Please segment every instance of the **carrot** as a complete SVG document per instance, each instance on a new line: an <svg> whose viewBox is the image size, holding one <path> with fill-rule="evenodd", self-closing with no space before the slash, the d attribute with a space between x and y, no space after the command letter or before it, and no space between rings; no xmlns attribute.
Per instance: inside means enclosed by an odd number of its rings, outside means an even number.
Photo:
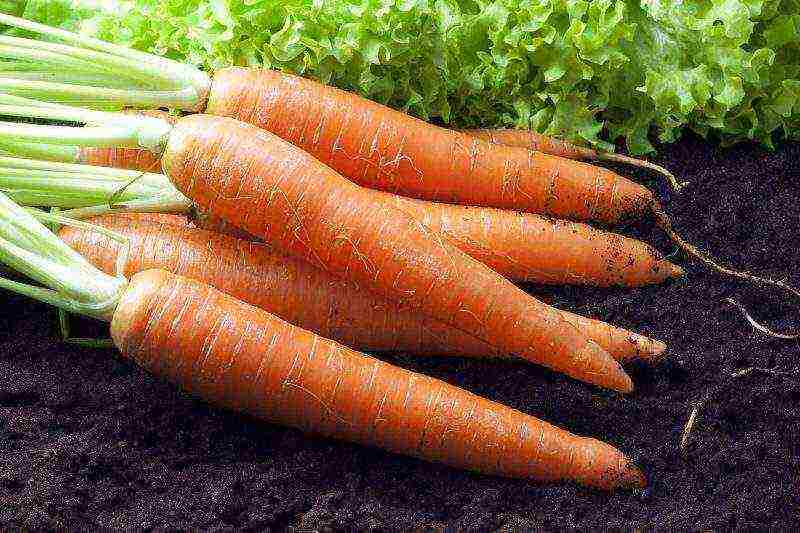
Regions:
<svg viewBox="0 0 800 533"><path fill-rule="evenodd" d="M162 161L163 168L178 189L192 199L201 211L209 212L337 276L348 279L478 337L503 352L516 354L585 381L624 391L632 390L630 379L606 352L585 338L554 309L529 296L506 279L446 242L442 237L370 191L354 185L300 149L263 130L232 119L195 114L180 120L169 135Z"/></svg>
<svg viewBox="0 0 800 533"><path fill-rule="evenodd" d="M386 200L443 236L456 247L510 279L537 283L635 287L680 277L684 274L681 268L665 260L661 254L645 243L620 235L599 230L585 224L547 218L531 214L487 208L475 208L427 202L386 194Z"/></svg>
<svg viewBox="0 0 800 533"><path fill-rule="evenodd" d="M640 470L616 448L593 439L579 437L527 415L435 379L384 363L290 324L200 282L158 270L148 270L128 280L99 272L28 213L0 194L0 257L4 263L45 284L47 289L0 278L0 287L55 305L62 309L109 321L112 340L124 356L202 399L267 421L299 428L307 432L351 441L483 473L546 480L571 480L597 488L642 487L646 482ZM57 220L54 216L41 214L46 220Z"/></svg>
<svg viewBox="0 0 800 533"><path fill-rule="evenodd" d="M260 419L297 428L308 433L347 440L487 474L552 481L568 480L603 489L645 486L643 474L617 449L594 439L577 437L540 420L429 377L390 365L293 326L199 282L152 269L134 276L121 298L111 324L111 335L123 355L155 374L216 405L251 414Z"/></svg>
<svg viewBox="0 0 800 533"><path fill-rule="evenodd" d="M281 254L268 246L188 227L186 217L149 214L134 216L116 214L89 219L89 223L112 231L129 239L130 254L122 272L128 276L150 269L161 269L204 282L247 303L261 308L298 326L363 351L396 351L422 355L449 355L467 357L503 357L496 349L472 336L392 302L355 288L352 284L334 277L304 261ZM655 360L664 352L665 344L607 324L562 311L564 317L618 360ZM60 232L61 238L98 268L109 274L114 272L122 245L105 234L66 226Z"/></svg>
<svg viewBox="0 0 800 533"><path fill-rule="evenodd" d="M582 224L549 219L538 215L487 208L473 208L415 200L375 191L376 195L415 218L464 252L508 278L517 281L551 284L567 283L600 286L639 286L681 276L683 270L663 259L656 250L641 242ZM105 169L90 166L40 163L21 163L29 160L0 157L0 184L12 198L25 205L52 206L77 209L69 211L70 216L82 218L110 211L97 203L104 202L114 205L115 211L143 208L154 210L182 210L196 216L196 226L250 240L258 239L213 214L201 213L162 175L148 175L150 187L140 187L134 195L134 186L145 185L134 171L116 171L113 177L104 176ZM27 174L35 170L35 181ZM84 202L82 191L88 191ZM97 189L100 194L88 194Z"/></svg>
<svg viewBox="0 0 800 533"><path fill-rule="evenodd" d="M607 352L589 340L554 309L525 293L504 277L450 245L444 238L385 201L373 191L356 186L307 153L265 131L233 119L203 115L184 117L173 126L159 119L83 110L59 104L0 106L0 112L91 124L85 127L10 123L0 124L0 137L12 135L22 141L101 146L144 146L162 154L162 168L185 200L187 195L201 212L209 212L260 238L339 277L344 278L473 335L504 353L512 353L582 380L622 391L632 390L630 378ZM0 101L31 102L21 98L0 95Z"/></svg>
<svg viewBox="0 0 800 533"><path fill-rule="evenodd" d="M349 93L305 79L276 71L230 68L216 72L211 87L206 113L233 117L263 128L293 143L360 185L416 198L451 203L512 209L580 220L591 220L611 224L642 217L656 200L647 189L606 169L538 152L490 144L463 133L441 128Z"/></svg>
<svg viewBox="0 0 800 533"><path fill-rule="evenodd" d="M465 129L459 131L493 144L518 147L579 161L609 161L652 170L666 177L674 191L679 192L687 183L679 183L673 174L664 168L649 161L634 158L615 153L600 151L541 134L532 130L518 129Z"/></svg>

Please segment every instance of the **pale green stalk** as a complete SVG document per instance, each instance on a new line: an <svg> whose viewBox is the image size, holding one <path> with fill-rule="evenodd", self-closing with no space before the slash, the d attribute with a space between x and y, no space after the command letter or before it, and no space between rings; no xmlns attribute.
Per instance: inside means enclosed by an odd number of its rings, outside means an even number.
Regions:
<svg viewBox="0 0 800 533"><path fill-rule="evenodd" d="M145 148L159 154L163 151L172 128L168 122L159 118L140 115L94 111L66 105L56 104L19 96L0 93L0 115L81 123L87 126L81 127L0 122L0 143L7 147L16 142L76 146Z"/></svg>
<svg viewBox="0 0 800 533"><path fill-rule="evenodd" d="M74 33L50 27L8 15L0 14L0 23L26 30L50 38L46 41L8 37L0 37L0 56L36 64L40 72L54 72L75 70L83 74L99 74L100 80L89 80L85 83L64 83L20 78L13 80L15 68L2 68L8 76L0 79L0 91L73 103L84 106L106 105L140 107L172 107L189 111L203 111L212 81L207 74L189 65L133 50ZM118 82L104 83L102 77L108 74L116 76L120 80L130 81L128 86ZM55 43L50 40L57 40L64 44Z"/></svg>
<svg viewBox="0 0 800 533"><path fill-rule="evenodd" d="M68 246L47 228L30 212L14 203L6 195L0 194L0 261L29 277L43 284L47 289L31 287L4 279L0 286L57 306L66 310L110 321L119 298L127 283L124 278L110 276L98 270L79 254Z"/></svg>
<svg viewBox="0 0 800 533"><path fill-rule="evenodd" d="M22 205L67 208L66 216L78 218L123 211L150 212L171 212L188 213L193 203L176 189L167 176L159 174L75 164L58 163L0 156L0 190Z"/></svg>
<svg viewBox="0 0 800 533"><path fill-rule="evenodd" d="M0 141L0 153L12 154L27 158L51 161L61 161L70 162L77 161L79 152L78 147L74 146L63 146L51 144L19 142L20 141L6 140Z"/></svg>

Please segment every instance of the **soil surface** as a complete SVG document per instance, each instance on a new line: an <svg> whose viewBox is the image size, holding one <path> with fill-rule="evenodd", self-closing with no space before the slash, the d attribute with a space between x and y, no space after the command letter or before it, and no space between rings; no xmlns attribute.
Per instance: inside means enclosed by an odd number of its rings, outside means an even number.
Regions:
<svg viewBox="0 0 800 533"><path fill-rule="evenodd" d="M677 448L692 403L739 369L751 367L797 369L800 341L771 339L753 329L724 298L733 296L774 329L800 329L796 305L786 299L714 276L679 257L690 273L688 280L657 287L629 290L544 289L555 304L662 339L669 344L668 361L657 367L631 369L638 390L628 396L604 392L523 363L386 356L390 361L440 378L577 432L611 442L636 459L648 473L649 487L645 492L607 494L567 484L549 485L477 475L355 445L317 438L212 408L147 375L111 350L75 348L59 343L54 311L3 293L0 321L0 523L24 528L201 529L405 530L423 527L463 530L596 528L721 529L765 527L789 530L800 518L800 377L752 373L717 391L701 413L684 455ZM784 145L774 153L747 144L723 150L690 136L662 150L655 160L691 183L680 196L668 200L678 230L727 263L800 285L800 205L800 145ZM645 225L627 230L669 252L673 251L659 231Z"/></svg>

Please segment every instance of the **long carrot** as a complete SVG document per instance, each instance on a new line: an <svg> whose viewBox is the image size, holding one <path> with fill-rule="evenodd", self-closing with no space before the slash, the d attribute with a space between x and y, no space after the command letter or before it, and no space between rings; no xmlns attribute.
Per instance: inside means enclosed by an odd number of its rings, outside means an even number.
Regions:
<svg viewBox="0 0 800 533"><path fill-rule="evenodd" d="M431 229L445 236L447 240L464 252L512 280L537 283L635 287L681 277L684 273L681 268L664 259L660 253L641 241L597 229L585 224L548 218L532 214L488 208L478 208L434 203L385 194L386 200L411 215Z"/></svg>
<svg viewBox="0 0 800 533"><path fill-rule="evenodd" d="M593 439L578 437L527 415L445 383L374 359L290 324L200 282L158 270L142 272L130 279L109 276L95 269L25 211L0 194L0 260L47 285L47 289L0 278L0 286L62 308L111 322L111 337L123 355L155 374L177 384L201 399L272 422L292 426L310 433L343 439L483 473L546 480L569 480L599 488L641 487L646 483L642 474L618 449Z"/></svg>
<svg viewBox="0 0 800 533"><path fill-rule="evenodd" d="M0 124L0 136L11 135L22 141L101 146L147 146L162 155L162 167L177 189L190 198L202 212L214 214L242 229L341 278L349 280L475 336L504 353L512 353L587 382L623 391L632 390L630 378L607 352L589 340L555 310L532 297L495 272L457 249L442 237L377 195L348 181L304 151L263 130L229 118L195 115L180 119L174 126L154 118L88 111L55 104L0 106L0 111L35 117L90 123L86 128L14 123ZM20 98L0 95L1 100L19 102Z"/></svg>
<svg viewBox="0 0 800 533"><path fill-rule="evenodd" d="M538 152L488 143L466 134L438 127L353 94L306 79L275 71L234 68L218 71L213 78L206 113L237 118L272 132L309 152L343 175L364 186L417 198L457 204L513 209L579 220L593 220L611 225L644 216L656 201L646 188L605 169Z"/></svg>
<svg viewBox="0 0 800 533"><path fill-rule="evenodd" d="M585 224L542 217L534 214L495 209L460 206L411 199L385 193L386 201L409 214L465 253L513 281L556 285L565 284L604 287L616 286L635 287L660 283L668 279L678 279L685 275L682 268L668 261L656 250L644 242L617 234L600 230ZM248 240L254 237L223 219L212 215L201 215L196 223L198 227Z"/></svg>
<svg viewBox="0 0 800 533"><path fill-rule="evenodd" d="M687 184L678 182L674 175L664 168L649 161L630 157L620 154L602 151L582 146L525 129L465 129L460 131L493 144L518 147L579 161L606 161L625 164L654 171L666 177L674 191L679 191Z"/></svg>
<svg viewBox="0 0 800 533"><path fill-rule="evenodd" d="M204 282L247 303L261 308L293 324L362 351L395 351L426 355L450 355L466 357L501 357L505 355L474 337L392 302L373 295L302 261L279 253L263 243L255 243L189 227L187 217L157 214L116 214L87 219L92 224L110 230L129 239L130 253L122 271L127 277L149 269L161 269ZM664 352L665 344L608 324L562 311L564 317L618 360L655 360ZM101 270L109 274L115 271L122 245L104 233L66 226L60 232L61 238Z"/></svg>
<svg viewBox="0 0 800 533"><path fill-rule="evenodd" d="M429 377L389 365L302 330L196 281L153 270L134 276L119 303L111 324L111 335L123 355L199 397L226 408L249 413L263 420L296 427L308 433L343 439L482 473L551 481L568 480L604 489L644 486L645 480L640 471L617 449L594 439L577 437L537 419Z"/></svg>
<svg viewBox="0 0 800 533"><path fill-rule="evenodd" d="M584 224L550 219L539 215L486 208L475 208L415 200L375 191L377 195L409 214L434 231L442 234L451 244L508 278L517 281L551 284L565 283L598 286L640 286L682 276L682 269L665 260L655 249L639 241L596 229ZM257 238L212 214L199 214L163 175L148 175L151 187L140 187L137 195L133 194L134 185L143 185L136 172L115 171L113 176L104 176L105 169L83 165L49 164L0 156L0 184L12 198L25 205L80 208L70 212L71 216L83 218L111 208L94 207L103 201L114 205L115 209L186 210L195 215L197 226L251 240ZM163 204L154 198L166 199ZM86 199L81 198L86 189Z"/></svg>

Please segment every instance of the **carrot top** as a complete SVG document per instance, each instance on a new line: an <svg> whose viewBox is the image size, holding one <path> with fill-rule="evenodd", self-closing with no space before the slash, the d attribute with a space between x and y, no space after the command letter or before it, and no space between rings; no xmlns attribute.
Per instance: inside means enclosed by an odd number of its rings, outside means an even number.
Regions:
<svg viewBox="0 0 800 533"><path fill-rule="evenodd" d="M40 287L0 278L1 287L52 305L69 312L109 321L127 281L122 275L110 276L97 269L42 224L39 219L95 228L87 224L57 216L25 209L16 204L5 195L0 192L0 261L45 286ZM126 242L125 238L102 229L113 238ZM124 251L118 259L118 266L123 265L126 259Z"/></svg>
<svg viewBox="0 0 800 533"><path fill-rule="evenodd" d="M189 65L44 25L9 15L0 13L0 23L21 29L48 39L44 40L5 36L0 36L0 54L10 60L0 65L0 91L8 93L97 109L118 110L124 107L168 107L194 111L203 110L211 84L210 76Z"/></svg>
<svg viewBox="0 0 800 533"><path fill-rule="evenodd" d="M46 37L49 41L0 35L0 54L11 61L4 62L0 68L0 91L31 97L45 97L49 100L99 109L120 109L126 106L141 107L171 107L197 112L203 108L211 83L209 76L196 68L175 61L145 53L9 15L0 13L0 23Z"/></svg>
<svg viewBox="0 0 800 533"><path fill-rule="evenodd" d="M0 187L12 200L23 205L54 207L71 210L61 214L74 218L84 218L112 211L167 212L188 212L192 207L192 202L176 189L166 175L79 164L61 163L0 156Z"/></svg>

